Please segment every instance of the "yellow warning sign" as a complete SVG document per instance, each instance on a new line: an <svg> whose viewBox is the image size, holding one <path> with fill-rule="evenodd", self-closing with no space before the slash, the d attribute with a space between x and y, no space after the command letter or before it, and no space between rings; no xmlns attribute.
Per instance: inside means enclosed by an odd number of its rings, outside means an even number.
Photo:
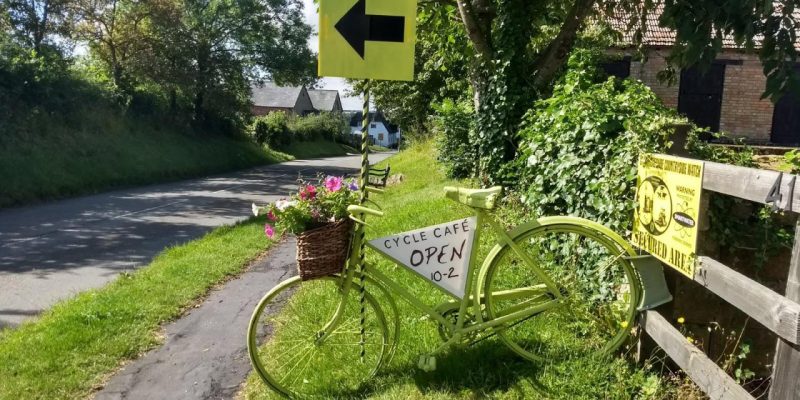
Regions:
<svg viewBox="0 0 800 400"><path fill-rule="evenodd" d="M703 162L699 161L658 154L645 154L640 157L638 168L638 180L636 198L637 204L634 219L632 238L634 245L650 253L658 259L691 278L694 278L701 191L702 193Z"/></svg>
<svg viewBox="0 0 800 400"><path fill-rule="evenodd" d="M362 79L397 80L413 81L416 19L416 0L320 0L319 6L320 18L318 72L320 76L329 76Z"/></svg>

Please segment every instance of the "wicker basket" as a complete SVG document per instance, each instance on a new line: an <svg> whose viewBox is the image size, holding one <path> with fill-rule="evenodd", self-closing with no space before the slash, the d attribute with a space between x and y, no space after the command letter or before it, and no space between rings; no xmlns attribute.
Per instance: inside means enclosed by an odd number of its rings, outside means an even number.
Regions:
<svg viewBox="0 0 800 400"><path fill-rule="evenodd" d="M344 269L352 236L351 228L353 223L348 219L343 220L304 232L297 236L297 264L299 273L302 280L309 280L339 273Z"/></svg>

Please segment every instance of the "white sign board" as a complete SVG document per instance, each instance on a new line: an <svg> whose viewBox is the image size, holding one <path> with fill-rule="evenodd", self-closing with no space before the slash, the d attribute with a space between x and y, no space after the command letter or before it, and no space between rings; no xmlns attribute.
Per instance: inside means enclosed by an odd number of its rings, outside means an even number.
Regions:
<svg viewBox="0 0 800 400"><path fill-rule="evenodd" d="M406 266L458 298L463 298L464 294L475 230L477 223L476 216L372 240L369 242L370 246L392 258L397 262Z"/></svg>

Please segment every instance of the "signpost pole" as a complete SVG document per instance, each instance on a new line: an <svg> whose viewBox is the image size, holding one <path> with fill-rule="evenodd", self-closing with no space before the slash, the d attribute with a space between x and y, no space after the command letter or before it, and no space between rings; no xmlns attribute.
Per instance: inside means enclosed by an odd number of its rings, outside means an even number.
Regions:
<svg viewBox="0 0 800 400"><path fill-rule="evenodd" d="M360 204L363 205L366 201L368 197L367 187L369 175L369 162L368 158L369 146L369 102L370 80L365 80L364 85L363 98L361 140L361 154L362 158L361 167L360 194ZM359 224L357 235L360 246L359 273L360 287L360 353L362 363L365 357L365 270L366 266L365 261L365 228L363 224Z"/></svg>

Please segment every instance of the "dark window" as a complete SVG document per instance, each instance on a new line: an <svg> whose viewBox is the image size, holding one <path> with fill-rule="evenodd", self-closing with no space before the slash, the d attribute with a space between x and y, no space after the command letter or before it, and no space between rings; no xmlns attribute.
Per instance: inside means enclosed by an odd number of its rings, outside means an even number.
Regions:
<svg viewBox="0 0 800 400"><path fill-rule="evenodd" d="M631 57L624 57L623 59L608 61L602 64L601 68L607 76L614 76L623 79L630 77L630 73Z"/></svg>
<svg viewBox="0 0 800 400"><path fill-rule="evenodd" d="M770 141L775 144L788 145L796 145L800 144L800 96L797 92L790 90L783 95L777 102L774 107L771 136ZM795 67L796 71L799 68Z"/></svg>
<svg viewBox="0 0 800 400"><path fill-rule="evenodd" d="M719 132L722 99L724 82L725 64L721 63L714 63L704 72L695 67L684 69L681 74L678 104L678 111L700 127L705 128L712 132ZM700 137L707 140L713 138L709 132Z"/></svg>

